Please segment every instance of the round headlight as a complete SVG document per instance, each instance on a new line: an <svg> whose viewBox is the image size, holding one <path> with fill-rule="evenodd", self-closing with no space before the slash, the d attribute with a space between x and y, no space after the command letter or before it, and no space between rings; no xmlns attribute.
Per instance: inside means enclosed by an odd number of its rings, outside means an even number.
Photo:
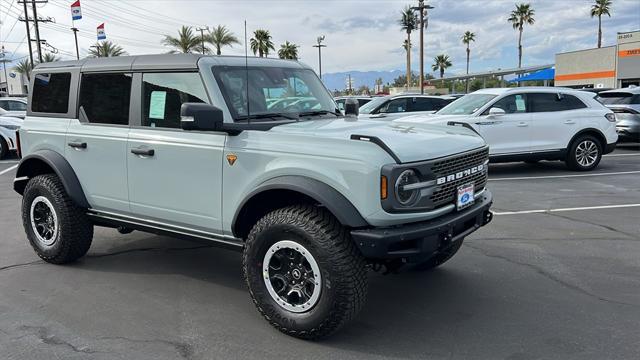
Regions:
<svg viewBox="0 0 640 360"><path fill-rule="evenodd" d="M414 170L409 169L403 171L398 178L395 185L396 199L403 205L408 205L412 203L417 197L419 193L419 189L408 190L404 188L407 185L418 183L420 180Z"/></svg>

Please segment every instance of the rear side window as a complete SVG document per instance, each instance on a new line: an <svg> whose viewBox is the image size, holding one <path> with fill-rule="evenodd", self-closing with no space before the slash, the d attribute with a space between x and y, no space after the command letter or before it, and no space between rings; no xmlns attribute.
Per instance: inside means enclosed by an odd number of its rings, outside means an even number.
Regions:
<svg viewBox="0 0 640 360"><path fill-rule="evenodd" d="M33 112L46 113L64 114L68 112L71 77L71 73L40 73L35 75L34 80L32 100L31 108Z"/></svg>
<svg viewBox="0 0 640 360"><path fill-rule="evenodd" d="M131 74L117 73L110 73L108 74L82 74L80 94L80 106L84 112L88 121L94 123L116 125L129 125L129 112L132 78Z"/></svg>
<svg viewBox="0 0 640 360"><path fill-rule="evenodd" d="M586 106L583 102L573 95L554 93L533 93L528 95L531 109L530 112L550 112L570 110L585 108Z"/></svg>
<svg viewBox="0 0 640 360"><path fill-rule="evenodd" d="M180 110L183 103L202 103L206 102L207 97L205 89L199 74L197 73L145 73L143 77L143 126L167 128L180 128Z"/></svg>
<svg viewBox="0 0 640 360"><path fill-rule="evenodd" d="M430 111L437 110L434 106L432 99L426 98L419 98L415 97L417 98L412 98L412 102L411 104L410 111Z"/></svg>
<svg viewBox="0 0 640 360"><path fill-rule="evenodd" d="M395 113L406 112L407 110L407 99L405 98L401 98L397 99L394 99L390 101L386 104L381 107L379 111L381 113Z"/></svg>

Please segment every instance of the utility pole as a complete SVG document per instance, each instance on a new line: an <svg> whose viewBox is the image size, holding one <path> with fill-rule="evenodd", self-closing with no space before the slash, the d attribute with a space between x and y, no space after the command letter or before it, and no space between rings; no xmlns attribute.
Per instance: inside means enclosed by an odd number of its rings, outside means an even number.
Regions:
<svg viewBox="0 0 640 360"><path fill-rule="evenodd" d="M26 26L27 41L28 45L30 62L32 68L34 67L33 52L31 42L29 19L26 0L25 1L21 1L24 7L24 15L25 17L23 21L25 22Z"/></svg>
<svg viewBox="0 0 640 360"><path fill-rule="evenodd" d="M328 47L325 45L321 43L325 40L325 36L323 35L317 37L317 45L314 45L312 46L318 48L319 64L319 76L322 81L322 68L321 53L321 49L324 47Z"/></svg>
<svg viewBox="0 0 640 360"><path fill-rule="evenodd" d="M36 47L38 55L38 59L41 63L43 59L42 54L41 43L40 39L38 22L53 22L53 20L49 18L45 19L38 19L37 13L36 4L44 4L48 3L48 0L30 0L32 7L33 17L30 21L28 14L27 5L28 0L24 0L17 3L22 3L24 7L25 17L24 19L19 21L25 21L27 30L27 35L29 47L30 59L32 67L34 66L33 53L31 41L35 41L30 37L29 23L31 20L34 24Z"/></svg>
<svg viewBox="0 0 640 360"><path fill-rule="evenodd" d="M7 73L6 64L8 60L6 58L5 48L3 45L1 48L2 64L3 62L4 75L6 87L6 90L7 96L11 96L10 88L8 82L8 77Z"/></svg>
<svg viewBox="0 0 640 360"><path fill-rule="evenodd" d="M419 0L419 5L416 7L412 7L413 10L419 11L420 15L420 88L421 94L424 94L424 37L425 19L425 15L428 9L433 9L434 7L430 5L425 5L423 0ZM427 19L428 22L428 16Z"/></svg>
<svg viewBox="0 0 640 360"><path fill-rule="evenodd" d="M204 32L205 30L209 31L209 27L207 26L204 28L196 28L196 31L200 31L201 33L202 50L202 54L205 54L206 49L205 47L205 43Z"/></svg>
<svg viewBox="0 0 640 360"><path fill-rule="evenodd" d="M35 28L36 43L39 62L42 62L43 60L41 47L39 31L38 20L36 7L36 3L47 3L47 1L40 1L36 2L36 0L31 0L33 13L34 28Z"/></svg>

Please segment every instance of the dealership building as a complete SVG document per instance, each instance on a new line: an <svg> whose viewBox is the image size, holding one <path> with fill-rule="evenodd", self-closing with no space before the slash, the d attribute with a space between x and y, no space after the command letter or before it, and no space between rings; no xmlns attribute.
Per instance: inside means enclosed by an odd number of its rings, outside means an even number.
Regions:
<svg viewBox="0 0 640 360"><path fill-rule="evenodd" d="M612 88L627 87L631 85L640 86L640 31L617 33L617 44L613 46L583 50L556 54L555 63L555 73L554 86L561 86L579 88L585 87L590 88Z"/></svg>

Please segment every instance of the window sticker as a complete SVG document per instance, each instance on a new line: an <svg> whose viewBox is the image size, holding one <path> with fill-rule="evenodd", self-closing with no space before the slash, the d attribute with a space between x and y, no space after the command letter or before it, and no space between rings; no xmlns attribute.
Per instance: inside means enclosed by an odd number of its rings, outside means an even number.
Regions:
<svg viewBox="0 0 640 360"><path fill-rule="evenodd" d="M151 119L157 119L164 120L165 113L166 97L167 93L164 91L152 91L150 100L149 117Z"/></svg>
<svg viewBox="0 0 640 360"><path fill-rule="evenodd" d="M526 111L525 102L525 101L521 95L516 95L516 99L515 99L517 111L522 112Z"/></svg>

